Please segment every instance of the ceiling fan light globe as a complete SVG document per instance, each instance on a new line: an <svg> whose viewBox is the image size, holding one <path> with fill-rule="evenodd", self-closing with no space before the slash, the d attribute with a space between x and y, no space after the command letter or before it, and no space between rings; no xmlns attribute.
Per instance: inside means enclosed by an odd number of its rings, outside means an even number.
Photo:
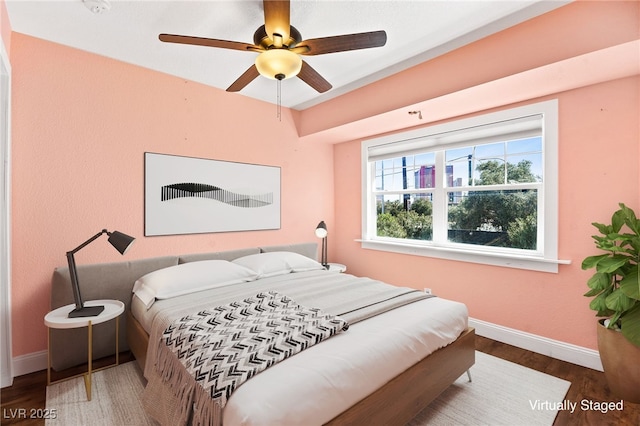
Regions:
<svg viewBox="0 0 640 426"><path fill-rule="evenodd" d="M302 65L302 60L299 55L286 49L271 49L262 53L256 58L255 63L257 69L262 76L272 79L284 79L296 76L300 72ZM285 78L281 78L283 74Z"/></svg>

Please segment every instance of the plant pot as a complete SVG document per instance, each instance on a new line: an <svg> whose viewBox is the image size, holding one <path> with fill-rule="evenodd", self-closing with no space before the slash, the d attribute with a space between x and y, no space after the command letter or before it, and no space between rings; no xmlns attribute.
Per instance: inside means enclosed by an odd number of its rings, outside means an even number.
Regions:
<svg viewBox="0 0 640 426"><path fill-rule="evenodd" d="M611 390L616 396L633 403L640 403L640 347L635 346L624 337L621 332L606 328L603 324L603 320L599 320L597 330L598 348L606 379Z"/></svg>

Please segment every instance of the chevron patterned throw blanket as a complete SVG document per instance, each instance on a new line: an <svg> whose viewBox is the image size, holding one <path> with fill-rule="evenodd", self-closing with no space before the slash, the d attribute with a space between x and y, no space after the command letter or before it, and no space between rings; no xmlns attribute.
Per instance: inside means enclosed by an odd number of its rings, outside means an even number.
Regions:
<svg viewBox="0 0 640 426"><path fill-rule="evenodd" d="M233 391L248 379L269 367L348 328L347 322L338 316L327 314L316 308L309 308L298 304L288 297L270 290L236 302L201 311L173 322L163 333L163 340L168 350L158 350L157 359L163 380L175 389L184 389L183 401L194 404L192 424L218 425L222 424L222 410ZM197 386L184 386L194 379Z"/></svg>

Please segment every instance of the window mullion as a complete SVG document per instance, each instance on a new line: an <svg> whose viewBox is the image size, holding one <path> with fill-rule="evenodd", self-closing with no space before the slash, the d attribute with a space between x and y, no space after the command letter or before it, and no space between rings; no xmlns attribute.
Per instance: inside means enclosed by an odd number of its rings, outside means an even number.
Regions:
<svg viewBox="0 0 640 426"><path fill-rule="evenodd" d="M436 172L435 187L433 193L433 215L432 219L433 223L433 242L436 244L441 244L447 242L447 231L448 227L447 218L447 209L445 183L445 158L444 151L437 151L435 154Z"/></svg>

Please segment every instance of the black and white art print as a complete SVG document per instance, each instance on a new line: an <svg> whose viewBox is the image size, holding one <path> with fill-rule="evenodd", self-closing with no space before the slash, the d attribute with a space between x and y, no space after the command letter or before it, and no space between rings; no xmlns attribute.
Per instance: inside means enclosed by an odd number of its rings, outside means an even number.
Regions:
<svg viewBox="0 0 640 426"><path fill-rule="evenodd" d="M280 229L280 217L281 172L280 167L160 154L146 152L145 157L145 236Z"/></svg>

